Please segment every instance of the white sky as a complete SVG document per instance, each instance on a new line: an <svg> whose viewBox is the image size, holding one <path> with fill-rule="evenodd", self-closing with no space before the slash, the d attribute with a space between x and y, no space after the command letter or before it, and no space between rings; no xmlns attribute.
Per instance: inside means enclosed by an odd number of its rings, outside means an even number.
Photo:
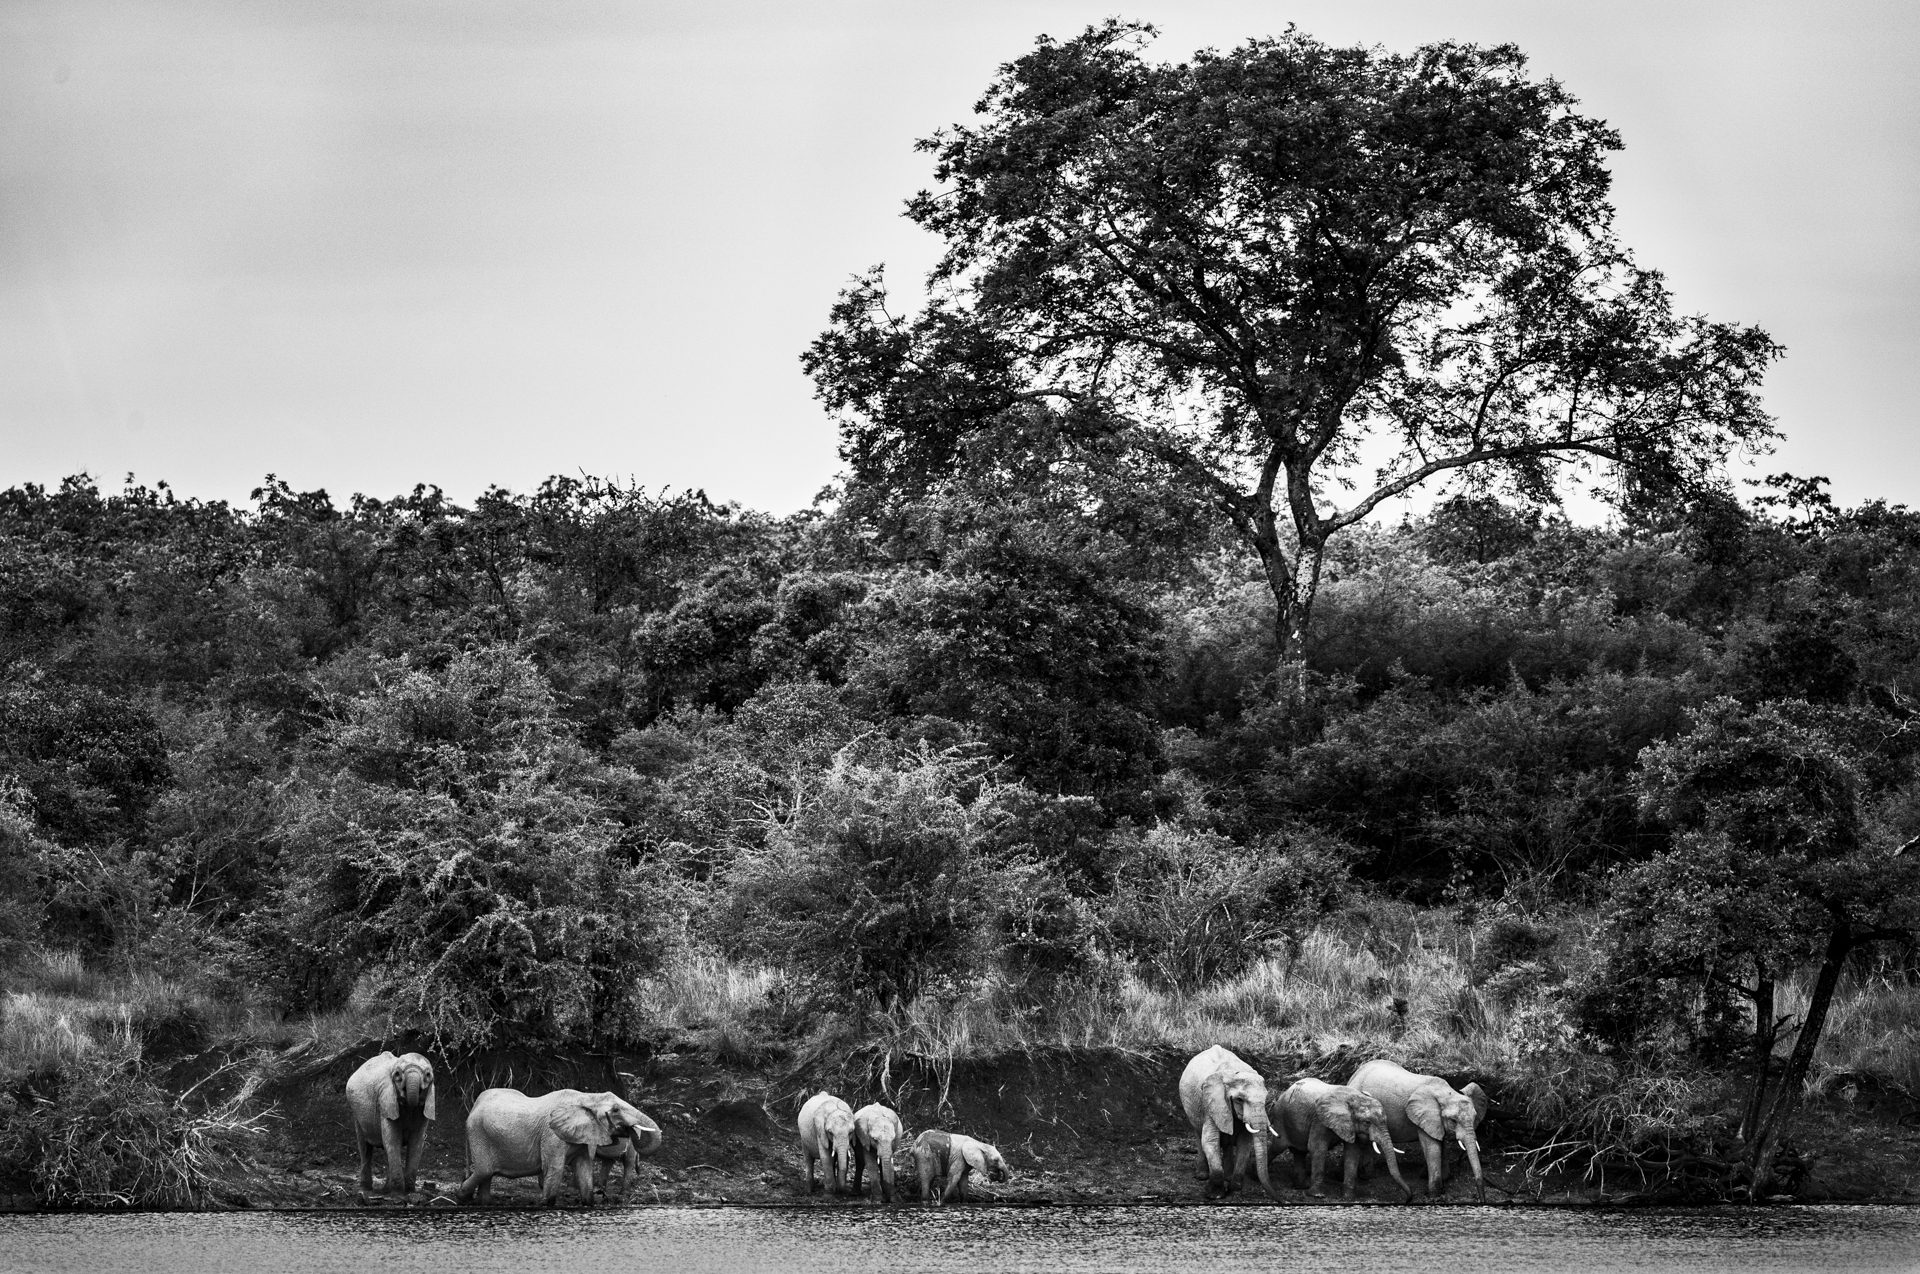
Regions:
<svg viewBox="0 0 1920 1274"><path fill-rule="evenodd" d="M796 361L849 274L882 260L903 284L930 265L935 246L897 214L931 172L912 140L967 114L994 71L1044 32L1065 37L1112 12L1160 24L1166 58L1296 25L1327 42L1514 41L1625 135L1615 190L1623 237L1644 263L1666 271L1683 309L1762 324L1790 348L1767 393L1788 440L1760 469L1829 474L1844 502L1876 495L1920 505L1920 419L1912 392L1920 318L1920 6L1898 0L1814 3L1347 0L1343 3L1008 3L485 0L0 0L0 486L88 470L112 484L130 470L187 494L240 499L270 470L300 487L388 495L431 481L463 501L493 483L524 490L554 471L630 476L783 512L805 505L838 468L834 435Z"/></svg>

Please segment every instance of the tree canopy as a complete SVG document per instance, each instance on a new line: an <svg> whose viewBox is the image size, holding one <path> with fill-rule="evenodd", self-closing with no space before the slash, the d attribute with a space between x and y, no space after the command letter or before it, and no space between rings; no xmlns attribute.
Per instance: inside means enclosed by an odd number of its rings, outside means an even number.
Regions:
<svg viewBox="0 0 1920 1274"><path fill-rule="evenodd" d="M1044 403L1082 437L1119 440L1156 463L1166 482L1211 505L1259 560L1273 598L1282 652L1299 658L1329 541L1390 499L1442 474L1546 503L1563 466L1602 467L1629 511L1710 482L1730 449L1762 447L1774 431L1756 396L1760 376L1780 350L1763 330L1678 314L1659 273L1639 267L1614 235L1605 156L1621 142L1555 81L1531 79L1518 49L1442 43L1407 54L1329 47L1295 31L1168 65L1144 56L1152 28L1112 20L1004 65L976 108L979 119L925 139L940 185L909 200L907 215L946 242L921 314L893 315L878 268L846 290L804 361L824 401L839 414L854 487L914 495L961 458L963 441L1023 404Z"/></svg>

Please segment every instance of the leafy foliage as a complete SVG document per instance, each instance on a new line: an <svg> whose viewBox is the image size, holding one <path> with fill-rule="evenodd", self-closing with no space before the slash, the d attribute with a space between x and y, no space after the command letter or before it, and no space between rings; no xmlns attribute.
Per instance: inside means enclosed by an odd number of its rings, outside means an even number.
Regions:
<svg viewBox="0 0 1920 1274"><path fill-rule="evenodd" d="M1143 56L1152 29L1112 20L1005 65L978 105L980 120L926 139L941 187L911 199L907 215L945 240L931 305L917 318L892 315L878 272L846 292L805 360L827 405L843 417L843 450L858 484L918 493L957 458L967 436L1031 399L1065 403L1212 503L1258 561L1277 608L1279 642L1298 658L1329 540L1389 499L1435 476L1461 472L1536 500L1551 499L1557 465L1594 460L1619 470L1634 514L1710 477L1725 453L1771 436L1754 388L1778 349L1763 331L1675 315L1661 276L1638 267L1612 234L1605 155L1620 143L1554 80L1532 81L1517 48L1435 44L1407 54L1327 47L1297 32L1164 65ZM1327 509L1324 482L1375 435L1398 449L1348 509Z"/></svg>
<svg viewBox="0 0 1920 1274"><path fill-rule="evenodd" d="M789 817L770 831L764 848L741 853L728 874L722 934L733 951L782 962L796 975L847 1007L870 1000L883 1010L911 1002L984 967L989 955L985 940L1008 882L986 854L991 841L988 819L1001 796L979 762L962 753L922 751L863 760L844 750Z"/></svg>
<svg viewBox="0 0 1920 1274"><path fill-rule="evenodd" d="M262 918L256 946L290 1004L339 1002L356 977L428 1020L443 1046L472 1046L520 1038L589 1039L630 1030L631 981L659 964L677 909L664 882L623 845L609 790L616 780L570 740L547 685L524 655L483 648L457 657L436 674L397 662L370 662L338 701L335 720L314 740L315 773L301 777L282 836L287 886L273 915Z"/></svg>

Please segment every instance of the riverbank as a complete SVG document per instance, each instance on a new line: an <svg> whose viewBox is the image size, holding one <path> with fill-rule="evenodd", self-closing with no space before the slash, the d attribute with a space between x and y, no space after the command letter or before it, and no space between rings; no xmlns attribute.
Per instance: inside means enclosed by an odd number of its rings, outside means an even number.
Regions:
<svg viewBox="0 0 1920 1274"><path fill-rule="evenodd" d="M0 1207L36 1204L25 1118L40 1107L89 1123L77 1129L42 1120L68 1143L66 1199L242 1207L362 1207L343 1087L352 1070L381 1047L428 1052L440 1075L438 1114L413 1203L443 1203L465 1174L464 1123L470 1101L486 1087L614 1089L648 1112L666 1132L662 1151L641 1167L636 1202L854 1205L806 1191L793 1117L804 1097L824 1086L856 1103L879 1099L899 1110L911 1132L934 1126L967 1132L998 1144L1015 1177L980 1193L1010 1203L1198 1200L1193 1138L1176 1100L1178 1074L1194 1050L1221 1041L1278 1084L1303 1073L1340 1082L1368 1057L1391 1056L1489 1091L1495 1108L1480 1133L1490 1201L1509 1203L1701 1202L1712 1197L1713 1167L1694 1163L1685 1184L1619 1167L1589 1177L1587 1157L1546 1152L1576 1090L1617 1107L1608 1118L1706 1126L1738 1096L1730 1078L1699 1070L1571 1076L1541 1068L1522 1047L1542 994L1516 999L1497 973L1474 985L1468 944L1433 914L1376 911L1364 945L1321 930L1310 934L1298 955L1182 998L1130 982L1038 1011L985 991L967 1000L858 1023L811 1020L771 974L705 961L684 962L641 990L652 1037L619 1052L503 1052L449 1059L373 1005L293 1022L152 977L110 978L59 958L24 966L6 997L0 1037L9 1076L1 1100ZM1797 1153L1783 1194L1811 1201L1920 1200L1920 1105L1911 1096L1913 989L1876 984L1850 990L1838 1008L1792 1141ZM192 1149L209 1183L162 1182L138 1163L102 1172L89 1148L131 1135ZM1399 1202L1393 1182L1378 1169L1362 1182L1363 1198ZM533 1182L499 1182L495 1198L510 1205L535 1199ZM1303 1200L1283 1155L1273 1169L1288 1201ZM1424 1170L1403 1160L1404 1176L1424 1196ZM1447 1197L1473 1197L1456 1177Z"/></svg>
<svg viewBox="0 0 1920 1274"><path fill-rule="evenodd" d="M693 1045L601 1054L498 1055L440 1068L439 1115L423 1161L419 1191L403 1204L361 1194L342 1087L348 1074L383 1043L403 1050L420 1042L405 1036L387 1041L370 1040L317 1057L310 1046L255 1056L265 1077L256 1100L273 1111L239 1157L218 1165L209 1206L228 1208L448 1207L465 1169L463 1126L470 1101L484 1088L506 1083L535 1092L562 1086L622 1091L657 1120L666 1134L662 1151L642 1165L630 1203L862 1206L862 1200L807 1193L792 1112L812 1087L783 1066L721 1061ZM900 1111L910 1131L934 1126L965 1131L998 1144L1014 1173L1011 1182L979 1188L977 1199L1009 1204L1198 1203L1202 1188L1192 1175L1195 1142L1174 1097L1183 1054L1099 1049L1056 1049L946 1062L911 1057L891 1060L884 1089L837 1085L850 1100L884 1099ZM1794 1141L1807 1153L1807 1170L1792 1195L1800 1201L1920 1202L1920 1129L1902 1121L1902 1102L1857 1093L1816 1102L1803 1116ZM1605 1205L1680 1201L1674 1191L1628 1177L1591 1182L1569 1172L1529 1177L1523 1158L1546 1134L1497 1107L1481 1134L1490 1204ZM526 1206L537 1202L536 1184L527 1180L496 1182L495 1205ZM1378 1166L1361 1181L1361 1201L1399 1203L1399 1192ZM1265 1075L1280 1076L1302 1069L1300 1056L1248 1056ZM1273 1168L1286 1203L1308 1203L1283 1156ZM1448 1202L1472 1202L1471 1181L1454 1176L1443 1191ZM1423 1172L1408 1162L1402 1170L1424 1202ZM1499 1095L1497 1076L1459 1074L1454 1082L1478 1079ZM1257 1189L1228 1203L1266 1204ZM205 1063L175 1063L182 1080Z"/></svg>

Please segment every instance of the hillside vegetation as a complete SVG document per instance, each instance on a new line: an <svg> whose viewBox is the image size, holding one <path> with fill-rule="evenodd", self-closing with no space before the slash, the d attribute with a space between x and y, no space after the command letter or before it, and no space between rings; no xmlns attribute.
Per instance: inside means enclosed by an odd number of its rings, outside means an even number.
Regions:
<svg viewBox="0 0 1920 1274"><path fill-rule="evenodd" d="M1755 1063L1754 975L1768 975L1776 1074L1791 1056L1827 931L1751 822L1802 816L1767 802L1816 773L1851 841L1824 858L1829 884L1864 854L1864 891L1887 903L1917 821L1911 716L1920 518L1879 505L1747 511L1727 500L1679 511L1668 525L1595 530L1473 499L1349 540L1326 580L1305 673L1281 678L1257 580L1198 532L1153 556L1129 552L1102 521L1127 501L1062 513L1016 489L925 504L909 556L835 512L771 519L702 499L576 479L458 509L433 491L347 505L270 483L246 510L77 480L0 495L0 579L6 613L0 792L9 987L0 1035L11 1171L48 1199L191 1199L192 1171L61 1151L107 1132L87 1120L140 1119L165 1146L246 1144L245 1048L421 1030L447 1053L679 1040L717 1057L816 1067L850 1056L961 1060L1055 1047L1155 1051L1224 1042L1254 1054L1355 1059L1378 1052L1499 1081L1504 1110L1586 1168L1732 1153ZM1849 953L1804 1091L1819 1100L1914 1093L1920 1005L1908 946L1865 941ZM1731 778L1688 806L1674 798L1731 734L1798 758L1778 773L1737 765L1750 808L1714 820ZM224 1075L192 1074L142 1060L212 1049L237 1061ZM1750 857L1715 876L1730 819Z"/></svg>

